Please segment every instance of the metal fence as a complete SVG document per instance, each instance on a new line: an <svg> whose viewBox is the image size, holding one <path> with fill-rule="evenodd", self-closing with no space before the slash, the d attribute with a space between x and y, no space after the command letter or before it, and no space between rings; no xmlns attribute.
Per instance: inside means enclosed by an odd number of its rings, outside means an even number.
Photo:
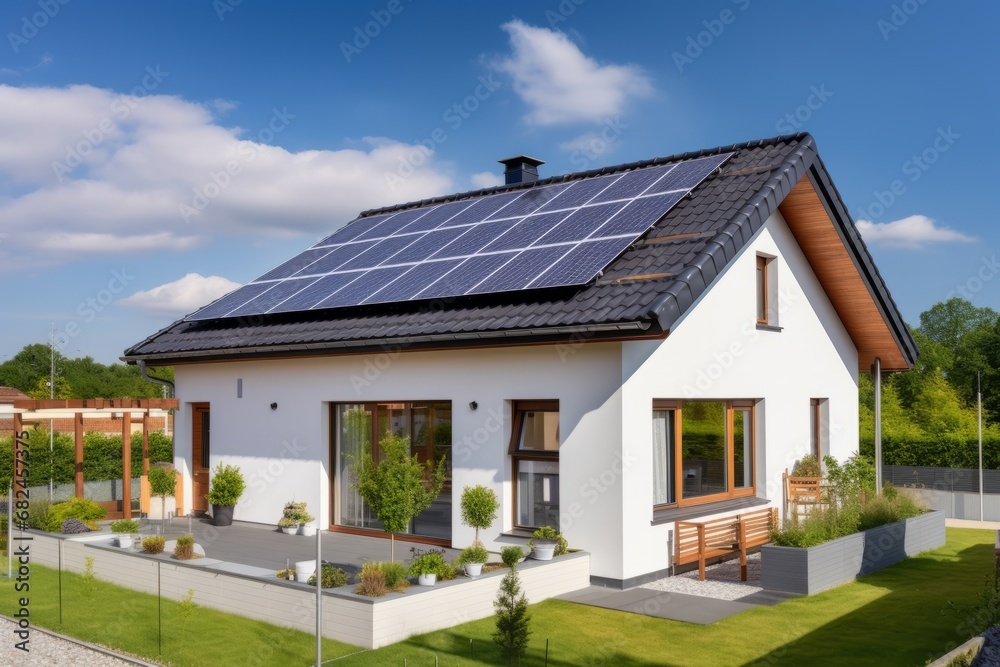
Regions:
<svg viewBox="0 0 1000 667"><path fill-rule="evenodd" d="M921 502L932 509L943 511L948 518L992 521L1000 521L1000 470L983 470L982 518L980 515L979 473L977 469L946 468L911 466L883 466L883 481L891 481L896 487L913 487L911 492Z"/></svg>

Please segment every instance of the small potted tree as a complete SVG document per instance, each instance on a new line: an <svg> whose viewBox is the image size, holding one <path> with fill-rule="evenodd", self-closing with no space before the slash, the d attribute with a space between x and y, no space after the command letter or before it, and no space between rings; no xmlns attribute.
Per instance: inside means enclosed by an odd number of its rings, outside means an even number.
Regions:
<svg viewBox="0 0 1000 667"><path fill-rule="evenodd" d="M467 547L462 551L458 559L458 563L464 566L467 575L471 577L479 576L482 572L483 565L487 563L489 559L489 553L482 544L478 543L472 546Z"/></svg>
<svg viewBox="0 0 1000 667"><path fill-rule="evenodd" d="M488 529L496 519L499 506L498 498L493 490L481 485L471 487L464 487L461 498L461 516L463 523L475 529L475 538L472 546L480 545L479 529Z"/></svg>
<svg viewBox="0 0 1000 667"><path fill-rule="evenodd" d="M210 489L207 498L213 509L213 520L215 526L227 526L232 524L234 508L245 490L245 482L238 466L222 465L221 461L213 471Z"/></svg>
<svg viewBox="0 0 1000 667"><path fill-rule="evenodd" d="M161 499L161 522L166 518L165 507L165 501L168 496L174 496L176 488L176 475L174 471L157 465L150 467L148 474L148 481L151 495Z"/></svg>

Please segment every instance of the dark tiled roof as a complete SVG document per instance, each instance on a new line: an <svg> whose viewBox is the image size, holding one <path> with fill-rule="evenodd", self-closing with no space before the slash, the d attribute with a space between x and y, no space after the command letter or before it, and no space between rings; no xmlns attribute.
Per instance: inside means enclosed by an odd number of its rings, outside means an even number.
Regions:
<svg viewBox="0 0 1000 667"><path fill-rule="evenodd" d="M719 173L707 179L607 268L599 280L581 288L456 298L421 304L404 304L204 322L176 322L126 351L124 359L167 362L189 358L228 358L244 355L281 355L400 345L415 347L559 338L575 333L591 337L651 334L667 331L746 244L792 188L811 168L820 170L825 183L829 184L810 135L799 134L546 179L527 185L505 186L366 212L371 214L611 173L724 152L736 152ZM910 337L865 248L860 243L860 261L872 268L874 288L889 305L885 308L901 330L901 341Z"/></svg>

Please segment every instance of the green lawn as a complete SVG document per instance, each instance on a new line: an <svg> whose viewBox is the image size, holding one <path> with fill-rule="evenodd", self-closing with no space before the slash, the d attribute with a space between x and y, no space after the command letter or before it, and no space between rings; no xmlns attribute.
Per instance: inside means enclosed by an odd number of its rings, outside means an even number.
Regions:
<svg viewBox="0 0 1000 667"><path fill-rule="evenodd" d="M532 645L524 665L543 665L546 639L550 644L549 665L557 667L584 665L691 666L718 665L923 665L982 629L971 609L992 567L994 534L988 531L949 528L947 546L814 597L794 599L773 607L755 609L705 627L550 600L532 607ZM156 598L99 583L96 593L86 593L81 576L64 574L64 625L58 625L54 571L35 567L32 576L32 619L35 624L156 659ZM177 602L164 603L164 656L177 665L309 665L314 651L311 636L200 608L185 624ZM439 657L441 666L501 664L490 640L492 618L413 638L377 651L362 652L329 664L339 667L402 665L431 667ZM323 656L327 660L359 651L354 647L327 640ZM13 613L12 585L3 582L0 612ZM476 658L469 658L471 638Z"/></svg>

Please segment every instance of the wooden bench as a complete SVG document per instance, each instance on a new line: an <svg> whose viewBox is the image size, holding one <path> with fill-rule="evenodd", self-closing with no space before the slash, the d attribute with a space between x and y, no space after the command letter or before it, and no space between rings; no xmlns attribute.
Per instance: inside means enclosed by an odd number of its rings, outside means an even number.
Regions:
<svg viewBox="0 0 1000 667"><path fill-rule="evenodd" d="M769 508L726 517L704 521L677 521L675 529L675 564L682 565L697 562L699 567L699 579L705 581L706 560L714 557L739 554L742 580L747 581L747 549L769 543L771 530L777 525L777 508Z"/></svg>

